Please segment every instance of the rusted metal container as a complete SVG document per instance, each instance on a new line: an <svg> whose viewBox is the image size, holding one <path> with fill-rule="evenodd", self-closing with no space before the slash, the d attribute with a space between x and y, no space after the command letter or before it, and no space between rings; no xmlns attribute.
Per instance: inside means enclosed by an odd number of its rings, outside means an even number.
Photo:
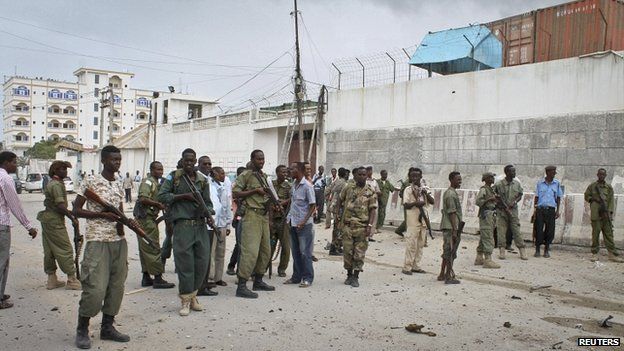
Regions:
<svg viewBox="0 0 624 351"><path fill-rule="evenodd" d="M503 65L508 66L552 60L577 56L599 51L612 50L624 50L624 0L582 0L533 11L491 22L486 25L503 44Z"/></svg>

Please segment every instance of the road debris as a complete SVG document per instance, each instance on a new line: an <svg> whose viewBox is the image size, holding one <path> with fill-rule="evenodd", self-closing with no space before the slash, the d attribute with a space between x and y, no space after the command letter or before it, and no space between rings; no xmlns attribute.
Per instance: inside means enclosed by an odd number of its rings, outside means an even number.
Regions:
<svg viewBox="0 0 624 351"><path fill-rule="evenodd" d="M511 327L511 323L508 321L506 323L505 321L503 325L505 328L509 328Z"/></svg>
<svg viewBox="0 0 624 351"><path fill-rule="evenodd" d="M550 288L553 286L549 285L536 285L538 286L534 286L530 287L529 291L532 292L537 290Z"/></svg>
<svg viewBox="0 0 624 351"><path fill-rule="evenodd" d="M523 298L513 295L512 294L511 299L520 300Z"/></svg>
<svg viewBox="0 0 624 351"><path fill-rule="evenodd" d="M563 341L559 341L561 342L558 342L552 345L551 348L552 349L559 349L563 348L561 346L563 343Z"/></svg>
<svg viewBox="0 0 624 351"><path fill-rule="evenodd" d="M614 316L610 315L604 319L602 319L599 323L600 327L605 328L611 328L612 326L610 322L609 322L613 317Z"/></svg>
<svg viewBox="0 0 624 351"><path fill-rule="evenodd" d="M141 288L139 289L133 290L126 293L124 294L126 295L130 295L146 291L150 288Z"/></svg>
<svg viewBox="0 0 624 351"><path fill-rule="evenodd" d="M414 324L410 324L406 326L405 325L405 329L410 332L414 333L427 335L431 337L435 337L436 335L434 332L430 331L422 331L422 328L424 328L424 325Z"/></svg>

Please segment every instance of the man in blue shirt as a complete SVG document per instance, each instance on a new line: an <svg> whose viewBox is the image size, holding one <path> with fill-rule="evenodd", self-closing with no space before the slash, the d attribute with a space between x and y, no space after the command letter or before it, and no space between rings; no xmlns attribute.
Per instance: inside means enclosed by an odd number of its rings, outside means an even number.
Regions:
<svg viewBox="0 0 624 351"><path fill-rule="evenodd" d="M534 223L536 234L535 245L536 249L534 257L540 257L540 247L543 243L545 247L543 257L550 258L549 248L554 238L555 225L555 221L560 215L560 200L563 195L560 182L554 178L557 172L555 166L550 165L545 168L546 176L537 183L534 202L535 208L535 223Z"/></svg>
<svg viewBox="0 0 624 351"><path fill-rule="evenodd" d="M305 164L302 162L295 162L291 164L292 175L294 179L291 191L291 203L289 212L286 219L289 224L291 239L291 250L293 258L293 274L291 278L284 282L284 284L299 284L300 287L304 288L308 287L312 284L314 277L312 258L314 239L312 216L316 208L316 201L314 189L312 185L305 177Z"/></svg>

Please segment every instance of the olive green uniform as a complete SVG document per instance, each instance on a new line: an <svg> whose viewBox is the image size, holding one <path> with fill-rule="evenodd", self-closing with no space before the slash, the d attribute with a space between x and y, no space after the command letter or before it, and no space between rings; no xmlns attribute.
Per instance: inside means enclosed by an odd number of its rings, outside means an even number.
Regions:
<svg viewBox="0 0 624 351"><path fill-rule="evenodd" d="M346 186L347 182L344 178L339 178L333 182L331 186L332 200L330 205L330 209L333 213L335 219L342 218L342 214L338 212L340 210L337 205L342 189ZM332 232L332 244L335 249L339 249L342 248L342 228L343 226L342 221L334 220L334 226Z"/></svg>
<svg viewBox="0 0 624 351"><path fill-rule="evenodd" d="M371 186L367 184L363 187L360 187L355 184L347 184L341 192L340 196L341 206L343 209L343 247L344 251L343 255L344 267L347 270L362 271L364 262L365 254L368 247L368 238L366 234L366 229L370 219L370 210L376 209L378 205L377 200L377 195Z"/></svg>
<svg viewBox="0 0 624 351"><path fill-rule="evenodd" d="M285 207L284 213L274 212L271 223L271 258L276 250L277 242L279 240L281 247L280 259L278 267L278 273L284 273L288 267L290 254L290 239L289 232L286 228L285 217L287 213L287 209ZM285 179L281 184L277 184L277 180L273 180L273 186L277 193L279 199L282 201L286 200L290 198L291 185Z"/></svg>
<svg viewBox="0 0 624 351"><path fill-rule="evenodd" d="M486 200L492 198L494 195L494 191L491 186L483 185L478 192L476 199L476 205L479 206L479 225L480 237L477 249L477 253L482 254L491 255L494 247L494 237L493 237L495 222L495 210L496 204L492 201L486 202Z"/></svg>
<svg viewBox="0 0 624 351"><path fill-rule="evenodd" d="M145 231L147 236L156 244L157 248L153 248L146 243L137 235L139 250L139 254L142 272L146 272L151 275L161 275L164 271L164 265L161 259L161 255L159 231L156 221L159 211L158 207L141 205L145 210L146 217L142 218L137 218L141 226ZM159 187L158 180L151 176L143 179L139 187L138 197L140 201L143 198L158 202L157 198Z"/></svg>
<svg viewBox="0 0 624 351"><path fill-rule="evenodd" d="M457 191L454 188L450 187L443 193L442 206L442 211L441 229L443 232L443 253L441 257L444 259L451 260L451 256L454 260L457 256L457 249L461 240L461 233L458 233L456 238L452 241L452 234L453 226L450 218L450 214L455 213L457 216L457 226L463 219L461 204Z"/></svg>
<svg viewBox="0 0 624 351"><path fill-rule="evenodd" d="M378 216L376 226L377 230L382 227L384 223L386 214L386 209L388 202L390 193L394 192L395 188L390 182L389 180L385 180L377 179L378 186L380 190L381 194L378 198Z"/></svg>
<svg viewBox="0 0 624 351"><path fill-rule="evenodd" d="M605 245L608 251L615 256L619 255L616 249L613 238L613 225L611 220L614 209L614 192L612 186L606 182L602 183L596 181L588 186L584 194L585 201L590 203L592 234L592 243L591 252L596 255L599 251L600 237L601 230L602 232ZM609 213L601 215L601 205L604 201L605 210Z"/></svg>
<svg viewBox="0 0 624 351"><path fill-rule="evenodd" d="M68 275L75 275L76 271L73 261L73 250L65 224L65 216L56 210L59 203L68 206L66 190L63 181L54 177L47 185L44 191L45 197L44 203L45 209L37 214L37 219L41 222L42 230L42 240L44 252L44 270L46 274L52 274L56 272L57 268L57 262L63 272Z"/></svg>
<svg viewBox="0 0 624 351"><path fill-rule="evenodd" d="M157 197L159 202L168 204L170 208L168 215L173 223L173 232L172 241L174 258L179 281L178 287L180 295L192 294L201 287L205 277L210 259L211 243L206 223L206 216L212 214L212 203L210 199L210 188L205 177L198 172L195 172L194 186L200 192L205 205L211 213L207 214L203 211L203 207L193 201L173 201L175 195L191 193L191 189L182 178L184 170L180 169L169 174L161 186Z"/></svg>
<svg viewBox="0 0 624 351"><path fill-rule="evenodd" d="M244 208L244 214L242 218L242 230L240 242L241 246L240 261L238 266L237 275L240 279L248 280L252 274L259 275L263 275L267 268L271 258L271 251L269 221L267 209L268 196L264 196L257 194L253 194L242 199L241 203ZM254 171L246 170L237 177L233 191L236 192L248 191L260 188L264 188L254 173ZM263 179L263 183L266 183L267 179L265 174L257 173Z"/></svg>
<svg viewBox="0 0 624 351"><path fill-rule="evenodd" d="M509 213L504 209L498 208L496 214L497 218L496 223L498 239L497 240L499 248L505 246L506 238L506 234L509 227L511 230L513 239L516 245L519 249L525 247L522 235L520 231L520 226L517 203L513 207ZM523 189L519 182L515 179L509 182L505 179L502 179L494 185L494 192L499 195L504 203L510 205L521 195L523 194Z"/></svg>

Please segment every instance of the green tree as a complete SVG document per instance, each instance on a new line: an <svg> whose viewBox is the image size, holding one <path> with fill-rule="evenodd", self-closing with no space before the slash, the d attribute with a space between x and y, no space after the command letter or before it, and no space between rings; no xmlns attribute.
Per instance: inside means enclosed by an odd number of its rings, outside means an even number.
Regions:
<svg viewBox="0 0 624 351"><path fill-rule="evenodd" d="M56 156L56 141L50 141L46 140L44 141L40 141L36 143L31 147L25 151L25 155L29 158L42 159L54 159Z"/></svg>

